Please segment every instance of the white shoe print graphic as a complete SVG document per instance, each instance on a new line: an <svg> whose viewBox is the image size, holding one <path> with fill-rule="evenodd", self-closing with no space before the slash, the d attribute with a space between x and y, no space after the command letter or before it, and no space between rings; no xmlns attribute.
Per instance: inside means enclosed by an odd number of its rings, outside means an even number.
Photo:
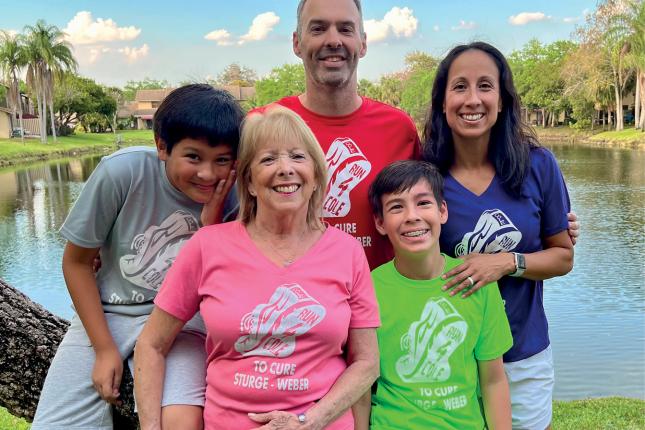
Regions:
<svg viewBox="0 0 645 430"><path fill-rule="evenodd" d="M323 206L323 217L343 217L347 215L351 209L350 192L363 180L368 176L371 170L371 164L364 155L356 143L351 138L336 138L331 144L326 156L328 171L328 182L326 191L326 195Z"/></svg>
<svg viewBox="0 0 645 430"><path fill-rule="evenodd" d="M418 321L413 322L407 332L401 338L401 348L405 353L396 363L395 368L400 378L406 382L442 382L447 380L451 373L449 358L458 346L462 344L466 336L468 327L466 322L446 298L428 300Z"/></svg>
<svg viewBox="0 0 645 430"><path fill-rule="evenodd" d="M259 304L253 310L242 317L240 330L244 334L239 337L235 344L235 350L245 356L264 356L284 358L290 356L295 349L297 336L307 332L322 321L326 314L325 308L297 284L286 284L278 287L272 295L268 303Z"/></svg>
<svg viewBox="0 0 645 430"><path fill-rule="evenodd" d="M465 234L461 242L455 248L455 254L457 258L471 253L495 253L514 250L522 238L522 233L518 230L510 219L505 213L498 209L485 210L481 215L473 231Z"/></svg>
<svg viewBox="0 0 645 430"><path fill-rule="evenodd" d="M158 226L149 226L145 232L136 236L133 240L130 248L137 253L122 256L119 261L120 270L123 277L130 282L140 287L155 291L159 289L166 273L174 261L185 241L189 239L199 228L198 222L193 215L185 211L180 210L173 213Z"/></svg>

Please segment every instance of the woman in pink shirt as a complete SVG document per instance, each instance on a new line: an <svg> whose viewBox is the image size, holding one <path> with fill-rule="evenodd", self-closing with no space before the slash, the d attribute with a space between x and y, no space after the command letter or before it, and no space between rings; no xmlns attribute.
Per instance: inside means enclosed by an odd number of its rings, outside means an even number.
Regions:
<svg viewBox="0 0 645 430"><path fill-rule="evenodd" d="M287 109L276 107L247 117L243 127L238 161L240 213L237 221L202 228L184 246L169 272L155 301L156 306L137 344L135 356L135 389L142 430L160 428L160 399L166 355L180 329L198 310L202 313L207 329L207 380L204 422L206 429L354 429L350 406L371 386L378 374L378 352L375 329L380 323L368 265L361 245L349 235L320 221L322 202L327 190L325 158L313 134L298 115Z"/></svg>

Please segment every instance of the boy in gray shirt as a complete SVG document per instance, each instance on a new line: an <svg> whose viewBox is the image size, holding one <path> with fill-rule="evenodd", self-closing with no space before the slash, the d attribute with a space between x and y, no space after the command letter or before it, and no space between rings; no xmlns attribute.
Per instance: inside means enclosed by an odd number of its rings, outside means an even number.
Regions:
<svg viewBox="0 0 645 430"><path fill-rule="evenodd" d="M89 179L60 231L67 241L63 257L63 271L76 313L51 365L41 394L32 429L112 429L111 403L118 403L123 359L131 359L136 340L153 307L153 301L166 273L184 242L203 224L218 222L229 215L236 202L227 197L234 180L233 168L239 137L239 126L244 114L230 94L207 85L194 84L174 90L162 103L153 117L156 148L136 147L125 149L103 158ZM162 419L164 428L197 428L201 427L205 385L205 331L201 319L198 315L186 325L169 354L162 403ZM95 275L92 265L96 255L100 255L101 267Z"/></svg>

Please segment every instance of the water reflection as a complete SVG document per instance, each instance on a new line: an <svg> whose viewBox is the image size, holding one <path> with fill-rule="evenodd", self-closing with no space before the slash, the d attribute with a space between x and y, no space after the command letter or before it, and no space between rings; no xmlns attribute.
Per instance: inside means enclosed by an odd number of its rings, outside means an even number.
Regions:
<svg viewBox="0 0 645 430"><path fill-rule="evenodd" d="M0 276L29 295L33 299L61 316L70 317L72 313L60 268L64 240L58 235L57 231L79 193L82 186L96 166L101 157L92 157L81 159L65 160L10 170L0 170Z"/></svg>
<svg viewBox="0 0 645 430"><path fill-rule="evenodd" d="M562 145L551 147L558 159L568 184L574 208L583 222L582 238L575 249L575 267L569 275L546 282L545 305L548 316L556 366L556 398L567 399L595 396L622 395L645 398L645 251L645 151L580 147ZM81 188L101 158L92 157L45 164L22 169L0 170L0 276L55 313L68 318L72 313L60 266L64 242L57 232Z"/></svg>

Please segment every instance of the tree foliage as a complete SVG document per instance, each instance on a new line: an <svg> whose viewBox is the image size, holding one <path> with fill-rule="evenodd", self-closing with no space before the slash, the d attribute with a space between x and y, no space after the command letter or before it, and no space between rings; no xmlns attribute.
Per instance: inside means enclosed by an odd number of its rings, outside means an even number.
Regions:
<svg viewBox="0 0 645 430"><path fill-rule="evenodd" d="M104 131L111 126L111 120L117 109L117 102L109 90L91 79L68 73L55 90L54 107L59 116L61 127L69 128L71 124L79 121L87 131Z"/></svg>
<svg viewBox="0 0 645 430"><path fill-rule="evenodd" d="M301 64L286 64L282 66L274 68L267 77L256 81L255 86L256 94L251 107L256 106L262 106L276 101L285 96L295 95L303 93L305 89L305 77L304 66Z"/></svg>
<svg viewBox="0 0 645 430"><path fill-rule="evenodd" d="M232 63L225 67L225 69L218 76L214 83L216 85L221 86L234 85L246 87L247 86L252 86L257 80L257 74L253 69L243 66L238 63Z"/></svg>

